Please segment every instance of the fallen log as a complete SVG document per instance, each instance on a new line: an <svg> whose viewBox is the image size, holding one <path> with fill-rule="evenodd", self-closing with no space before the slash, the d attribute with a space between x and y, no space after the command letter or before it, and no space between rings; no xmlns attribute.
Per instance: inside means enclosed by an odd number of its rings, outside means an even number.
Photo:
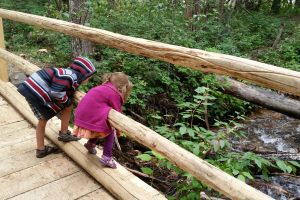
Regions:
<svg viewBox="0 0 300 200"><path fill-rule="evenodd" d="M267 158L265 159L270 159L274 157L278 158L282 160L295 161L300 161L300 153L272 153L270 154L257 154L260 155L262 157Z"/></svg>
<svg viewBox="0 0 300 200"><path fill-rule="evenodd" d="M216 76L219 82L224 85L222 92L236 97L238 98L255 104L269 109L286 115L295 118L300 119L300 101L290 98L282 94L279 94L273 91L268 91L268 90L253 86L250 86L236 80L222 76Z"/></svg>

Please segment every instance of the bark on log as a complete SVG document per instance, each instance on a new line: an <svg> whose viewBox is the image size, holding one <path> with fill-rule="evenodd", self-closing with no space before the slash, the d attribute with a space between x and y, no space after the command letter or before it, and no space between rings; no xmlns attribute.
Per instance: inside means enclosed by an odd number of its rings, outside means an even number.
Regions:
<svg viewBox="0 0 300 200"><path fill-rule="evenodd" d="M300 119L300 101L298 101L272 91L268 91L264 89L253 86L249 86L241 82L228 78L221 76L216 76L220 83L225 85L223 92L244 100L261 106L289 116L295 118Z"/></svg>
<svg viewBox="0 0 300 200"><path fill-rule="evenodd" d="M151 200L165 200L166 198L156 190L151 187L143 182L139 179L131 174L118 164L118 169L113 169L102 167L99 163L99 157L95 156L89 156L87 153L85 148L78 142L74 142L64 143L57 140L58 132L60 129L60 127L55 119L52 119L48 122L46 130L46 136L54 143L58 146L70 157L78 164L83 168L101 184L118 199L122 199L126 200L130 199L137 200L142 200L146 199ZM0 80L0 94L12 105L31 123L36 127L37 120L34 116L27 103L24 97L19 94L14 86L7 84Z"/></svg>
<svg viewBox="0 0 300 200"><path fill-rule="evenodd" d="M233 56L208 52L196 49L192 49L148 40L144 39L131 37L122 35L99 29L87 27L63 21L34 15L13 11L2 9L0 9L0 17L37 26L41 28L52 30L83 39L89 40L98 43L103 44L135 54L157 59L177 65L185 66L193 69L202 71L206 73L213 73L230 76L251 81L260 85L284 92L300 96L300 72L290 70L263 63Z"/></svg>
<svg viewBox="0 0 300 200"><path fill-rule="evenodd" d="M186 150L171 142L145 126L129 118L114 110L111 110L108 117L110 122L114 127L124 131L129 137L150 148L156 151L165 157L174 164L180 168L190 173L202 182L219 192L233 199L248 200L267 200L272 198L265 194L255 189L241 181L231 176L203 160ZM11 92L6 89L2 90L6 86L0 83L0 93L4 96L22 113L27 111L23 108L25 104L18 101L23 98L17 97L5 96ZM16 56L11 56L14 54L1 54L7 52L4 50L0 50L0 56L4 57L12 61L17 60L24 60ZM53 142L58 143L59 146L64 146L69 144L62 144L56 140L57 134L48 136ZM73 151L74 147L72 150L66 150L66 154L74 155L70 156L77 161L76 155ZM79 101L85 94L81 92L77 92L75 98ZM36 70L37 67L31 64L31 70ZM24 61L17 61L20 63L24 63ZM86 170L90 173L88 166ZM110 185L108 189L112 189ZM32 122L36 124L36 121ZM97 176L103 176L98 174ZM87 161L82 161L87 163Z"/></svg>

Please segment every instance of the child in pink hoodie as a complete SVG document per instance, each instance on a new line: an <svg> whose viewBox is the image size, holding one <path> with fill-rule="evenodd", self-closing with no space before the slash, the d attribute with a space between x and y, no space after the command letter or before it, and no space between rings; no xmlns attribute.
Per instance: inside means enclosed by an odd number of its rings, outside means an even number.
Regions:
<svg viewBox="0 0 300 200"><path fill-rule="evenodd" d="M114 143L114 129L110 125L108 119L109 110L114 109L119 112L123 112L121 106L127 99L130 93L132 88L132 84L129 80L127 75L121 72L116 72L114 73L108 73L103 76L103 84L99 86L95 87L88 91L88 92L79 103L76 110L74 117L74 125L73 134L79 137L83 137L89 139L85 146L89 153L96 154L97 152L95 148L97 142L99 138L105 137L103 152L100 162L104 165L112 168L116 168L116 164L112 158L112 150ZM116 134L119 134L118 130Z"/></svg>

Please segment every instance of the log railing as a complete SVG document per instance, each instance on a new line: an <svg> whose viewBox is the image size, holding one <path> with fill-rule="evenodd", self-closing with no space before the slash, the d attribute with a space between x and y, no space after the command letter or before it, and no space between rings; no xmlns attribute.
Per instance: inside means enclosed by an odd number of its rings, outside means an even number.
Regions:
<svg viewBox="0 0 300 200"><path fill-rule="evenodd" d="M300 72L290 70L259 62L233 56L203 51L198 49L194 49L157 42L144 39L127 36L122 35L99 29L84 26L60 20L53 19L40 16L2 9L0 9L0 17L36 26L42 28L59 32L76 37L123 50L133 54L140 55L157 59L177 65L183 66L209 73L213 73L230 76L250 81L266 87L295 95L300 96Z"/></svg>
<svg viewBox="0 0 300 200"><path fill-rule="evenodd" d="M8 81L8 74L6 62L5 60L0 60L0 80L7 81ZM4 40L4 36L3 27L2 19L0 16L0 48L5 48Z"/></svg>
<svg viewBox="0 0 300 200"><path fill-rule="evenodd" d="M132 37L124 36L106 31L87 27L62 21L8 10L0 9L0 17L1 17L53 30L60 32L117 48L136 54L159 59L170 63L183 65L195 69L203 70L202 71L229 75L253 81L257 83L297 95L300 95L299 82L299 73L269 65L236 57L219 54L210 53L195 49L190 49ZM113 126L125 131L127 135L148 147L158 152L180 168L190 173L199 180L216 190L233 199L240 199L244 200L248 199L263 200L272 199L272 198L242 182L187 151L139 123L113 110L109 114L109 119ZM39 69L39 68L25 60L0 48L0 58L5 60L22 68L28 75ZM83 95L77 93L78 98Z"/></svg>

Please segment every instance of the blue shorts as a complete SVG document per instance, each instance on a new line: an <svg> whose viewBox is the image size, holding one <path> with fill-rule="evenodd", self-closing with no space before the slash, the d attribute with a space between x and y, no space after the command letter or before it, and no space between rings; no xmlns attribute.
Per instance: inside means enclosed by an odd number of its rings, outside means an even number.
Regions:
<svg viewBox="0 0 300 200"><path fill-rule="evenodd" d="M26 100L35 116L38 120L48 120L57 115L57 113L56 113L43 102L42 102L37 98L33 95L28 92L23 84L20 84L18 88L18 92L25 96Z"/></svg>

